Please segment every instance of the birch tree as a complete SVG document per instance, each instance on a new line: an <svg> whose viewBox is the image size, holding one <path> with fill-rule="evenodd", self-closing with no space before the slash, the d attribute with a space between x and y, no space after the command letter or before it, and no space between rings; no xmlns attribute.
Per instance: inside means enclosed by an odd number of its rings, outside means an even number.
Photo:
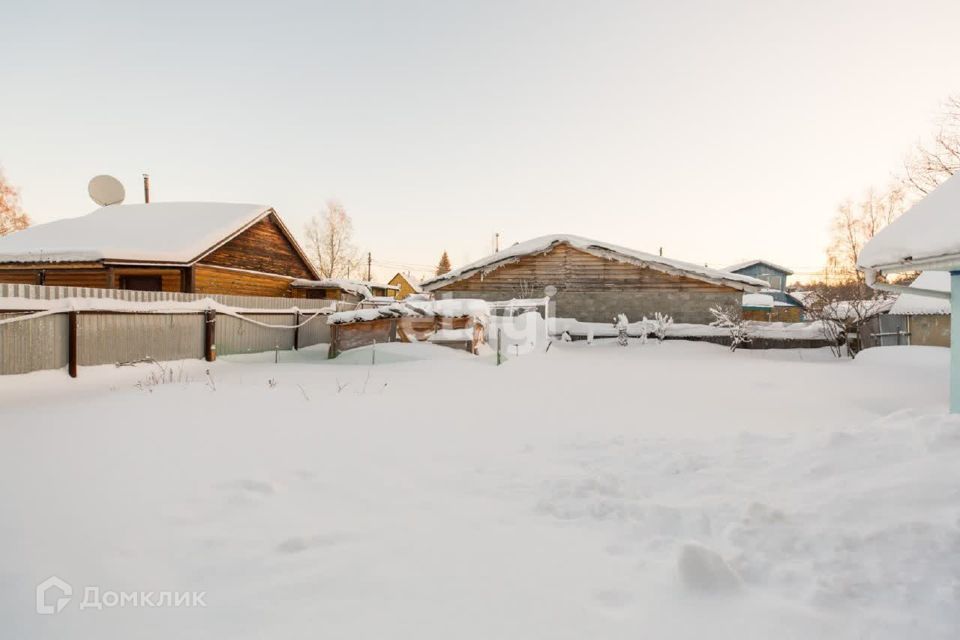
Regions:
<svg viewBox="0 0 960 640"><path fill-rule="evenodd" d="M0 237L13 232L27 228L30 224L30 218L21 208L19 190L8 181L2 171L0 171Z"/></svg>
<svg viewBox="0 0 960 640"><path fill-rule="evenodd" d="M311 258L323 277L328 278L348 277L359 268L360 262L357 248L353 243L353 226L352 221L342 204L334 200L329 200L322 211L308 222L305 229L306 245Z"/></svg>

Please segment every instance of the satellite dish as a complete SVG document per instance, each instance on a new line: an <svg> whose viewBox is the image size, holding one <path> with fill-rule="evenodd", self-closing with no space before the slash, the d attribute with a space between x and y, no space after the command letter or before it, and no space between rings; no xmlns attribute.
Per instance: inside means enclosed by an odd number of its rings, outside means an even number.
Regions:
<svg viewBox="0 0 960 640"><path fill-rule="evenodd" d="M98 175L91 179L88 186L88 193L93 201L102 206L107 206L122 203L125 197L125 190L121 182L112 176L108 175Z"/></svg>

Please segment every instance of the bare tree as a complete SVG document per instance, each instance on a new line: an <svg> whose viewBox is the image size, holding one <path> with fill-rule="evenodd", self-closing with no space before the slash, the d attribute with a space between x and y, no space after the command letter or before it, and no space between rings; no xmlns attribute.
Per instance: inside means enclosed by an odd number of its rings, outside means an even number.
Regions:
<svg viewBox="0 0 960 640"><path fill-rule="evenodd" d="M19 190L10 183L0 170L0 237L13 232L27 228L31 222L29 216L21 209Z"/></svg>
<svg viewBox="0 0 960 640"><path fill-rule="evenodd" d="M725 305L718 305L709 309L710 313L716 318L709 324L713 326L728 329L731 341L730 346L731 351L735 352L737 348L752 341L749 322L743 318L741 306Z"/></svg>
<svg viewBox="0 0 960 640"><path fill-rule="evenodd" d="M352 243L353 233L352 220L340 203L330 199L318 216L314 216L305 226L306 244L313 261L324 278L348 277L359 268L360 263L357 247Z"/></svg>
<svg viewBox="0 0 960 640"><path fill-rule="evenodd" d="M888 310L893 301L887 294L870 289L862 280L851 279L840 283L815 282L805 286L804 306L807 317L822 324L824 335L832 341L833 354L840 358L843 354L843 346L846 342L847 354L853 358L860 348L859 337L865 326L873 317Z"/></svg>
<svg viewBox="0 0 960 640"><path fill-rule="evenodd" d="M930 142L917 144L913 152L909 154L905 162L905 170L904 183L914 195L922 196L930 192L951 176L960 171L960 95L950 96L945 102L937 123L937 131Z"/></svg>
<svg viewBox="0 0 960 640"><path fill-rule="evenodd" d="M863 275L856 267L857 258L863 246L881 230L903 212L905 199L903 188L897 184L893 184L881 193L870 187L859 202L848 200L839 205L832 223L831 234L831 242L827 250L827 274L837 282L857 281L862 283Z"/></svg>

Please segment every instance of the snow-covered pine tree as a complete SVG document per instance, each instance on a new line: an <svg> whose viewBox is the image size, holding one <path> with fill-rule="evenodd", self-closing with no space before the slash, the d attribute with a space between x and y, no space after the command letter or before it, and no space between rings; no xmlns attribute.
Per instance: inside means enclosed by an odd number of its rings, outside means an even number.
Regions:
<svg viewBox="0 0 960 640"><path fill-rule="evenodd" d="M439 276L449 272L451 269L451 264L447 252L444 250L441 257L437 267L435 275Z"/></svg>

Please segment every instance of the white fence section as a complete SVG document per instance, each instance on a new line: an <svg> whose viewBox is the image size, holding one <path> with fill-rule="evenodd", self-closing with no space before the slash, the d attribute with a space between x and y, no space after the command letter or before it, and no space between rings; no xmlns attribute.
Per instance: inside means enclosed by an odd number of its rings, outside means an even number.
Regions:
<svg viewBox="0 0 960 640"><path fill-rule="evenodd" d="M75 287L30 285L18 284L0 284L0 310L2 310L2 298L18 298L50 300L68 298L89 298L112 299L137 302L152 302L163 301L186 302L210 299L228 306L245 309L289 309L296 306L302 310L321 309L331 306L332 301L319 299L302 299L212 294L194 294L174 292L155 292Z"/></svg>
<svg viewBox="0 0 960 640"><path fill-rule="evenodd" d="M323 300L129 291L68 287L0 284L0 375L67 367L74 372L77 366L109 364L147 359L166 360L208 357L206 339L213 336L215 346L210 352L225 355L298 348L329 343L330 333L325 314L316 316L317 311L336 311L340 307L352 309L354 304ZM99 298L130 302L194 302L208 298L232 309L214 313L213 327L208 327L205 312L196 305L189 309L137 309L135 305L85 309L77 304L79 311L57 310L33 316L28 300L38 300L37 311L50 308L50 301L67 298Z"/></svg>

